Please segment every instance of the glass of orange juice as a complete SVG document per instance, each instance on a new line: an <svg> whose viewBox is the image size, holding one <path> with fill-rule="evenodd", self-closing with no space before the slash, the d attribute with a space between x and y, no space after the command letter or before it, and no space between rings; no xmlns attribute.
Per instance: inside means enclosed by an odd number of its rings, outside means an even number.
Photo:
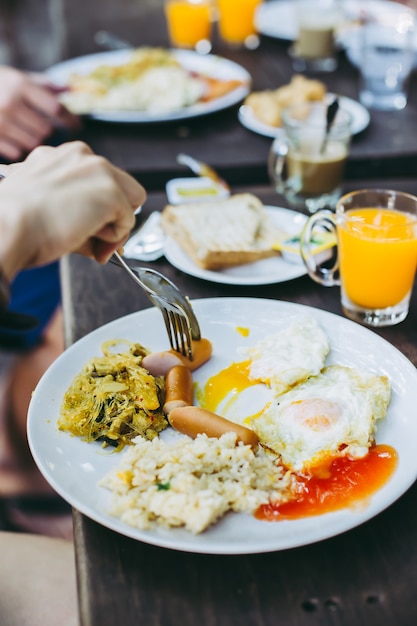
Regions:
<svg viewBox="0 0 417 626"><path fill-rule="evenodd" d="M256 47L259 43L259 39L256 32L255 19L256 10L263 0L217 0L218 18L218 25L219 33L224 42L233 47L240 47L244 46L251 47Z"/></svg>
<svg viewBox="0 0 417 626"><path fill-rule="evenodd" d="M410 298L417 267L417 197L403 192L381 189L364 189L345 194L337 203L335 213L320 211L309 218L301 236L301 253L309 274L316 281L326 286L340 285L342 308L346 316L354 320L374 327L394 325L404 320L408 314ZM317 232L324 229L334 231L337 241L333 267L325 267L317 264L313 251L313 242Z"/></svg>
<svg viewBox="0 0 417 626"><path fill-rule="evenodd" d="M211 37L213 14L213 7L212 0L165 0L165 12L167 23L169 36L172 46L180 48L194 48L198 51L204 53L210 52L211 48Z"/></svg>

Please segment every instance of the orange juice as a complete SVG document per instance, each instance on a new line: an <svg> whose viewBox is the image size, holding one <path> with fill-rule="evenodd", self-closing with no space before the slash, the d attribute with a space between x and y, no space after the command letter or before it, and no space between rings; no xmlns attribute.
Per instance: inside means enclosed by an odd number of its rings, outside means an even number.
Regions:
<svg viewBox="0 0 417 626"><path fill-rule="evenodd" d="M255 22L255 13L256 9L262 0L217 0L217 4L219 13L219 33L223 40L231 44L239 45L244 43L247 38L256 33Z"/></svg>
<svg viewBox="0 0 417 626"><path fill-rule="evenodd" d="M417 219L409 213L386 209L369 207L347 211L338 223L340 270L343 288L348 298L356 305L371 309L381 309L399 304L411 291L417 266Z"/></svg>
<svg viewBox="0 0 417 626"><path fill-rule="evenodd" d="M170 39L173 46L191 48L195 47L198 42L205 40L210 40L211 32L211 15L212 8L210 0L167 0L165 3L165 9Z"/></svg>

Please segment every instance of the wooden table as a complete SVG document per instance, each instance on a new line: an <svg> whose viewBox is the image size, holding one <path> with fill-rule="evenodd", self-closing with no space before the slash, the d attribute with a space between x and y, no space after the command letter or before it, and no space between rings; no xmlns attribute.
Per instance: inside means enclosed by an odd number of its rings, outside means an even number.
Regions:
<svg viewBox="0 0 417 626"><path fill-rule="evenodd" d="M74 511L75 547L77 563L81 626L125 625L172 626L336 626L414 626L417 622L417 596L415 588L417 565L417 486L415 485L386 511L361 526L341 535L315 544L279 552L255 555L225 556L191 554L151 546L120 535ZM120 316L149 306L148 300L117 267L110 265L102 267L82 257L71 256L63 261L63 285L67 343L71 343L97 327ZM277 299L306 304L340 314L339 289L320 287L307 277L284 283L253 287L223 285L203 281L184 274L161 259L152 266L167 275L191 298L226 296L245 296ZM413 363L417 365L417 289L408 317L401 325L375 331L401 350ZM417 193L417 181L370 181L373 186L384 185ZM166 199L163 193L151 193L144 208L144 216L153 210L162 208ZM271 189L251 187L267 203L277 204L277 199ZM361 182L350 184L348 188L361 187Z"/></svg>
<svg viewBox="0 0 417 626"><path fill-rule="evenodd" d="M242 126L237 118L238 104L227 110L183 122L150 124L115 124L87 121L80 137L89 143L95 151L105 156L139 178L148 189L160 190L169 178L190 173L176 162L176 154L186 152L211 164L233 185L267 184L267 157L271 139L258 135ZM409 104L403 111L393 112L372 111L370 126L353 139L346 175L348 179L414 176L416 172L417 146L414 130L417 126L417 82L412 75ZM231 50L215 38L213 52L238 63L247 69L252 77L253 90L273 89L289 82L294 73L288 53L289 42L262 36L258 50ZM143 15L133 31L132 25L118 23L117 34L137 45L168 45L166 26L162 10L155 9ZM338 68L336 72L314 76L324 81L329 91L355 99L358 99L358 70L349 63L344 52L340 52ZM81 42L71 49L72 55L98 52L92 38Z"/></svg>

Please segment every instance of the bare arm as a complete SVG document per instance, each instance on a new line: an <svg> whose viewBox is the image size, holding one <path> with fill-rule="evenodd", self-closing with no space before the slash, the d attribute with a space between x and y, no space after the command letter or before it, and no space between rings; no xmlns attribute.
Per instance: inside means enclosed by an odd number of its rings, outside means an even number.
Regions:
<svg viewBox="0 0 417 626"><path fill-rule="evenodd" d="M79 119L73 115L59 102L59 90L41 74L31 74L5 66L0 66L0 154L5 158L13 162L43 142L53 131L57 127L75 128L79 123Z"/></svg>
<svg viewBox="0 0 417 626"><path fill-rule="evenodd" d="M81 142L70 142L55 148L43 146L35 149L21 164L0 168L0 173L7 174L0 186L0 230L2 234L2 245L0 251L0 266L9 281L21 269L50 262L69 252L77 252L94 258L99 262L106 262L114 251L125 242L134 224L134 210L145 201L146 193L142 186L133 178L102 157L95 155L87 145Z"/></svg>

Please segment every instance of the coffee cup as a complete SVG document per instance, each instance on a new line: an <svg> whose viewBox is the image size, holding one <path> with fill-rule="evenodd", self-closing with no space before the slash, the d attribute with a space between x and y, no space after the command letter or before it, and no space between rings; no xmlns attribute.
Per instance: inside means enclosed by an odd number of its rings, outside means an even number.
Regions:
<svg viewBox="0 0 417 626"><path fill-rule="evenodd" d="M327 120L328 104L324 102L310 102L296 105L283 110L282 115L283 128L274 141L270 149L268 166L269 174L277 192L284 195L289 204L294 208L312 213L324 208L334 208L342 192L342 182L351 139L351 114L340 108L331 126L327 131Z"/></svg>
<svg viewBox="0 0 417 626"><path fill-rule="evenodd" d="M290 50L293 60L293 66L296 71L303 72L323 72L334 71L337 66L337 53L335 41L335 32L342 18L342 11L338 0L296 0L295 7L296 11L297 35L294 45Z"/></svg>

